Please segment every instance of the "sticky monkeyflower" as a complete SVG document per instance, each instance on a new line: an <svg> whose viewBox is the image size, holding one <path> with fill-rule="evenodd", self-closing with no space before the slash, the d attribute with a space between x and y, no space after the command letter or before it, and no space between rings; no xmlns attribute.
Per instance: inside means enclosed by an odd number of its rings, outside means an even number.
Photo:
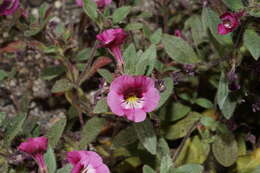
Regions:
<svg viewBox="0 0 260 173"><path fill-rule="evenodd" d="M81 151L72 151L67 153L67 159L73 166L73 170L72 168L71 173L110 173L109 169L108 168L103 162L102 158L95 152L91 151L79 150Z"/></svg>
<svg viewBox="0 0 260 173"><path fill-rule="evenodd" d="M94 0L92 1L96 2L98 8L102 8L101 9L106 7L107 6L112 3L112 0ZM83 6L83 0L76 0L77 5L81 7Z"/></svg>
<svg viewBox="0 0 260 173"><path fill-rule="evenodd" d="M117 60L118 64L123 64L124 62L122 57L121 46L124 42L127 36L127 34L124 30L120 28L115 28L117 29L109 29L104 31L96 36L97 40L101 41L100 42L100 47L104 47L109 49L112 53L116 60Z"/></svg>
<svg viewBox="0 0 260 173"><path fill-rule="evenodd" d="M0 16L6 15L5 16L13 14L18 8L20 3L20 0L3 0L1 4L0 2Z"/></svg>
<svg viewBox="0 0 260 173"><path fill-rule="evenodd" d="M43 156L46 151L48 147L48 140L47 138L42 136L43 137L29 138L28 137L27 141L23 142L19 145L18 150L19 150L28 154L36 161L39 167L41 173L42 173L46 172L47 168L44 160L44 156Z"/></svg>
<svg viewBox="0 0 260 173"><path fill-rule="evenodd" d="M130 120L135 122L139 122L144 121L146 117L146 113L154 110L157 106L159 102L160 98L159 91L155 88L155 84L154 80L148 77L144 76L133 76L123 75L116 78L111 84L109 93L107 98L107 102L112 112L118 116L123 116Z"/></svg>
<svg viewBox="0 0 260 173"><path fill-rule="evenodd" d="M244 14L244 12L240 12L236 13L227 12L223 14L220 17L220 18L222 22L223 23L218 24L218 34L223 35L227 34L234 31L240 24L240 19Z"/></svg>

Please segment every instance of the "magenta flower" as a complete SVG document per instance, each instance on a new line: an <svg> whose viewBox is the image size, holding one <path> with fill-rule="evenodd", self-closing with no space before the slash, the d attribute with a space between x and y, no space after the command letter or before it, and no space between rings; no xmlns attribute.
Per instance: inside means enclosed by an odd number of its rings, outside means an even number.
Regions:
<svg viewBox="0 0 260 173"><path fill-rule="evenodd" d="M127 36L127 34L123 29L119 28L116 29L109 29L104 31L96 36L97 40L101 41L100 42L100 46L103 47L109 48L115 58L118 62L120 64L124 64L121 51L121 46L124 42Z"/></svg>
<svg viewBox="0 0 260 173"><path fill-rule="evenodd" d="M108 5L111 4L112 0L93 0L95 3L96 1L96 3L99 9L100 8L104 8ZM83 6L83 0L76 0L77 5L81 7Z"/></svg>
<svg viewBox="0 0 260 173"><path fill-rule="evenodd" d="M80 151L76 151L68 152L67 157L68 161L73 165L73 169L72 169L71 173L110 173L109 169L108 168L103 162L102 158L95 152L91 151L86 151L82 150Z"/></svg>
<svg viewBox="0 0 260 173"><path fill-rule="evenodd" d="M2 4L0 4L0 16L6 15L10 15L14 13L17 9L19 7L20 1L18 0L3 0Z"/></svg>
<svg viewBox="0 0 260 173"><path fill-rule="evenodd" d="M116 78L111 84L109 93L107 98L107 102L110 108L113 113L119 116L125 116L129 120L136 122L140 122L145 120L146 116L146 112L150 112L154 110L157 106L159 102L160 98L159 91L155 87L154 80L148 77L144 76L133 76L123 75Z"/></svg>
<svg viewBox="0 0 260 173"><path fill-rule="evenodd" d="M174 35L177 37L178 37L182 38L182 34L181 30L177 29L174 31Z"/></svg>
<svg viewBox="0 0 260 173"><path fill-rule="evenodd" d="M244 12L233 13L228 12L224 13L224 14L220 16L220 18L222 22L223 23L218 24L218 34L223 35L227 34L234 31L240 24L240 18L243 16Z"/></svg>
<svg viewBox="0 0 260 173"><path fill-rule="evenodd" d="M18 150L22 151L32 156L33 158L37 163L40 169L40 172L43 172L48 169L47 168L45 163L44 158L43 156L46 151L48 147L48 140L47 138L42 136L43 137L30 138L25 142L23 142L19 145Z"/></svg>

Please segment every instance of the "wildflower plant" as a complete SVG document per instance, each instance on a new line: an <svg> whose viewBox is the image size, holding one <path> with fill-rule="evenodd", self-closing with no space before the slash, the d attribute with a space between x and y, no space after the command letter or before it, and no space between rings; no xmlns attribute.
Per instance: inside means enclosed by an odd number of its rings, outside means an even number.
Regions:
<svg viewBox="0 0 260 173"><path fill-rule="evenodd" d="M259 172L260 168L259 101L259 70L260 42L259 29L260 5L257 0L204 0L200 1L144 0L69 0L65 1L15 0L0 0L0 172L6 173L17 172L26 173L30 172L51 173L156 173L204 173L208 172L251 173Z"/></svg>

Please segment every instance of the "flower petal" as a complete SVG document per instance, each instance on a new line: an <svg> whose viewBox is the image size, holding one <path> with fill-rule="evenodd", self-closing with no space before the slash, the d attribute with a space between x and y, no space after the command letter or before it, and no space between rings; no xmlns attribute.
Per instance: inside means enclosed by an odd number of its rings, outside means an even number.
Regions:
<svg viewBox="0 0 260 173"><path fill-rule="evenodd" d="M156 110L157 104L158 106L160 100L160 96L159 92L156 88L152 88L148 90L144 95L143 100L144 98L144 103L143 110L146 112L150 112L154 110L155 108Z"/></svg>
<svg viewBox="0 0 260 173"><path fill-rule="evenodd" d="M223 35L228 34L230 31L224 27L225 26L221 23L222 24L218 24L218 34Z"/></svg>
<svg viewBox="0 0 260 173"><path fill-rule="evenodd" d="M109 168L104 164L103 164L97 168L96 169L96 173L110 173Z"/></svg>
<svg viewBox="0 0 260 173"><path fill-rule="evenodd" d="M107 98L107 103L113 113L119 116L123 116L124 114L123 108L121 106L123 100L123 96L116 93L117 92L111 91L110 91Z"/></svg>
<svg viewBox="0 0 260 173"><path fill-rule="evenodd" d="M125 110L125 114L127 119L135 122L140 122L144 121L146 117L146 113L141 109L133 109L129 110Z"/></svg>

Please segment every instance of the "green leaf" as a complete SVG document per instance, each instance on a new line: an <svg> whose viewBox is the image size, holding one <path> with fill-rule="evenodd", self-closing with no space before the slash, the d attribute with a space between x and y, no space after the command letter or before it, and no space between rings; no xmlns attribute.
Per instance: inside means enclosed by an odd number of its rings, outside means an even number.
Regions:
<svg viewBox="0 0 260 173"><path fill-rule="evenodd" d="M130 144L134 142L138 139L136 134L135 129L133 126L130 126L120 131L114 138L112 142L113 143L113 147L116 148L122 147Z"/></svg>
<svg viewBox="0 0 260 173"><path fill-rule="evenodd" d="M66 165L62 168L58 169L56 173L71 173L72 166L69 164Z"/></svg>
<svg viewBox="0 0 260 173"><path fill-rule="evenodd" d="M72 89L74 85L67 79L61 79L57 81L56 82L53 87L51 91L53 92L51 93L56 93L68 91Z"/></svg>
<svg viewBox="0 0 260 173"><path fill-rule="evenodd" d="M44 155L45 162L47 166L48 170L48 173L55 173L57 168L56 158L54 153L53 149L49 146L47 151Z"/></svg>
<svg viewBox="0 0 260 173"><path fill-rule="evenodd" d="M158 106L157 107L158 110L168 99L171 95L173 91L173 82L172 78L168 77L163 79L166 89L161 93L160 94L160 101Z"/></svg>
<svg viewBox="0 0 260 173"><path fill-rule="evenodd" d="M202 125L204 125L206 127L211 129L215 131L218 125L218 123L211 117L207 116L203 116L200 121Z"/></svg>
<svg viewBox="0 0 260 173"><path fill-rule="evenodd" d="M169 34L164 34L163 36L162 43L167 54L174 60L180 63L188 64L192 64L200 62L200 61L196 54L190 45L185 41L181 38L175 36L167 35Z"/></svg>
<svg viewBox="0 0 260 173"><path fill-rule="evenodd" d="M192 127L201 117L201 115L200 114L195 112L191 112L187 117L170 126L167 130L165 136L166 139L173 140L184 137Z"/></svg>
<svg viewBox="0 0 260 173"><path fill-rule="evenodd" d="M49 144L52 148L56 148L55 147L58 143L61 137L66 125L66 120L67 122L66 118L62 118L54 124L53 125L47 132L46 135L47 139L48 137Z"/></svg>
<svg viewBox="0 0 260 173"><path fill-rule="evenodd" d="M195 103L200 106L207 109L212 108L214 107L213 103L209 100L204 98L199 98L195 100Z"/></svg>
<svg viewBox="0 0 260 173"><path fill-rule="evenodd" d="M83 6L84 12L94 21L96 21L97 17L98 17L97 8L96 2L91 0L83 0L84 5Z"/></svg>
<svg viewBox="0 0 260 173"><path fill-rule="evenodd" d="M200 43L205 42L207 38L207 34L205 28L201 26L203 25L201 20L200 16L196 15L192 15L185 23L185 26L186 24L187 28L191 28L192 36L194 42L197 47Z"/></svg>
<svg viewBox="0 0 260 173"><path fill-rule="evenodd" d="M8 76L8 73L5 71L0 69L0 81L4 79Z"/></svg>
<svg viewBox="0 0 260 173"><path fill-rule="evenodd" d="M160 173L169 173L170 169L173 165L173 162L169 154L169 153L165 155L164 155L161 161L160 166Z"/></svg>
<svg viewBox="0 0 260 173"><path fill-rule="evenodd" d="M226 99L227 99L229 92L228 86L228 82L227 80L224 72L222 72L220 78L218 86L217 95L216 94L217 102L218 104L220 109L222 109L224 105Z"/></svg>
<svg viewBox="0 0 260 173"><path fill-rule="evenodd" d="M238 11L244 8L244 6L241 0L223 0L223 1L227 7L234 11Z"/></svg>
<svg viewBox="0 0 260 173"><path fill-rule="evenodd" d="M150 37L150 39L151 43L156 44L157 44L161 41L162 35L162 29L160 28L156 30Z"/></svg>
<svg viewBox="0 0 260 173"><path fill-rule="evenodd" d="M41 78L45 80L51 80L59 76L63 73L65 72L65 70L64 66L53 66L51 67L47 67L44 69L43 70L41 73Z"/></svg>
<svg viewBox="0 0 260 173"><path fill-rule="evenodd" d="M142 29L143 25L142 23L131 23L129 24L125 27L126 32L127 31L139 30Z"/></svg>
<svg viewBox="0 0 260 173"><path fill-rule="evenodd" d="M158 142L157 149L157 156L159 160L162 160L164 156L170 153L170 149L166 140L162 137L161 137Z"/></svg>
<svg viewBox="0 0 260 173"><path fill-rule="evenodd" d="M169 121L176 121L182 118L188 114L191 110L192 109L188 106L182 104L178 102L174 102L176 103L169 104L169 107L167 104L166 116L166 120Z"/></svg>
<svg viewBox="0 0 260 173"><path fill-rule="evenodd" d="M143 168L143 173L156 173L150 166L146 165L144 165Z"/></svg>
<svg viewBox="0 0 260 173"><path fill-rule="evenodd" d="M124 69L126 74L130 74L130 75L135 73L135 65L138 63L139 59L137 55L136 50L134 44L130 44L125 50L123 54L124 60L125 60L125 64Z"/></svg>
<svg viewBox="0 0 260 173"><path fill-rule="evenodd" d="M248 29L247 29L244 34L244 44L247 49L248 49L255 60L259 60L258 59L260 56L260 37L254 30Z"/></svg>
<svg viewBox="0 0 260 173"><path fill-rule="evenodd" d="M134 125L136 133L141 143L151 154L155 155L157 150L157 139L152 123L149 119L147 119L144 121L139 123L135 123Z"/></svg>
<svg viewBox="0 0 260 173"><path fill-rule="evenodd" d="M221 24L221 21L218 14L211 9L212 8L204 7L202 11L202 21L205 28L209 28L209 29L211 33L218 42L222 45L230 45L232 44L232 40L231 35L230 33L225 35L219 35L217 32L217 27L220 22Z"/></svg>
<svg viewBox="0 0 260 173"><path fill-rule="evenodd" d="M194 163L201 164L205 162L208 157L208 155L210 151L210 147L208 143L204 141L197 135L193 137L188 139L185 143L183 149L182 149L180 154L175 162L175 164L176 166L185 164L186 163Z"/></svg>
<svg viewBox="0 0 260 173"><path fill-rule="evenodd" d="M107 98L106 97L99 100L94 108L93 113L98 114L106 112L108 112L109 108L108 110L107 102Z"/></svg>
<svg viewBox="0 0 260 173"><path fill-rule="evenodd" d="M203 167L201 165L197 164L188 164L184 165L180 167L179 167L176 169L175 170L173 173L202 173L203 171Z"/></svg>
<svg viewBox="0 0 260 173"><path fill-rule="evenodd" d="M107 81L105 82L111 83L113 80L113 76L111 72L105 69L98 69L98 73Z"/></svg>
<svg viewBox="0 0 260 173"><path fill-rule="evenodd" d="M91 52L91 48L86 48L78 52L78 55L77 53L75 60L76 58L76 60L81 62L82 61L88 60L90 58Z"/></svg>
<svg viewBox="0 0 260 173"><path fill-rule="evenodd" d="M9 146L14 138L22 131L22 127L27 117L27 115L22 113L20 114L19 114L11 120L10 124L8 124L6 134L5 132L4 140L6 145Z"/></svg>
<svg viewBox="0 0 260 173"><path fill-rule="evenodd" d="M148 49L147 48L143 54L142 54L140 59L137 65L133 67L136 67L136 70L135 75L141 75L145 74L149 76L151 74L154 67L155 62L157 54L156 49L156 47L153 43Z"/></svg>
<svg viewBox="0 0 260 173"><path fill-rule="evenodd" d="M106 120L102 118L96 117L94 117L87 121L87 122L84 126L81 132L81 139L79 143L79 148L81 149L85 149L87 145L91 143L94 139L95 140L99 133L106 123Z"/></svg>
<svg viewBox="0 0 260 173"><path fill-rule="evenodd" d="M228 167L234 164L237 159L238 155L238 147L237 143L233 134L229 133L225 134L221 134L217 135L214 142L212 146L212 150L215 157L218 162L225 167Z"/></svg>
<svg viewBox="0 0 260 173"><path fill-rule="evenodd" d="M222 109L221 107L221 111L223 115L226 119L230 119L232 116L235 110L237 104L236 100L234 100L231 96L230 94L226 99L224 103Z"/></svg>
<svg viewBox="0 0 260 173"><path fill-rule="evenodd" d="M112 16L113 23L118 23L122 21L129 13L131 9L131 6L122 6L124 7L117 8L114 12Z"/></svg>

